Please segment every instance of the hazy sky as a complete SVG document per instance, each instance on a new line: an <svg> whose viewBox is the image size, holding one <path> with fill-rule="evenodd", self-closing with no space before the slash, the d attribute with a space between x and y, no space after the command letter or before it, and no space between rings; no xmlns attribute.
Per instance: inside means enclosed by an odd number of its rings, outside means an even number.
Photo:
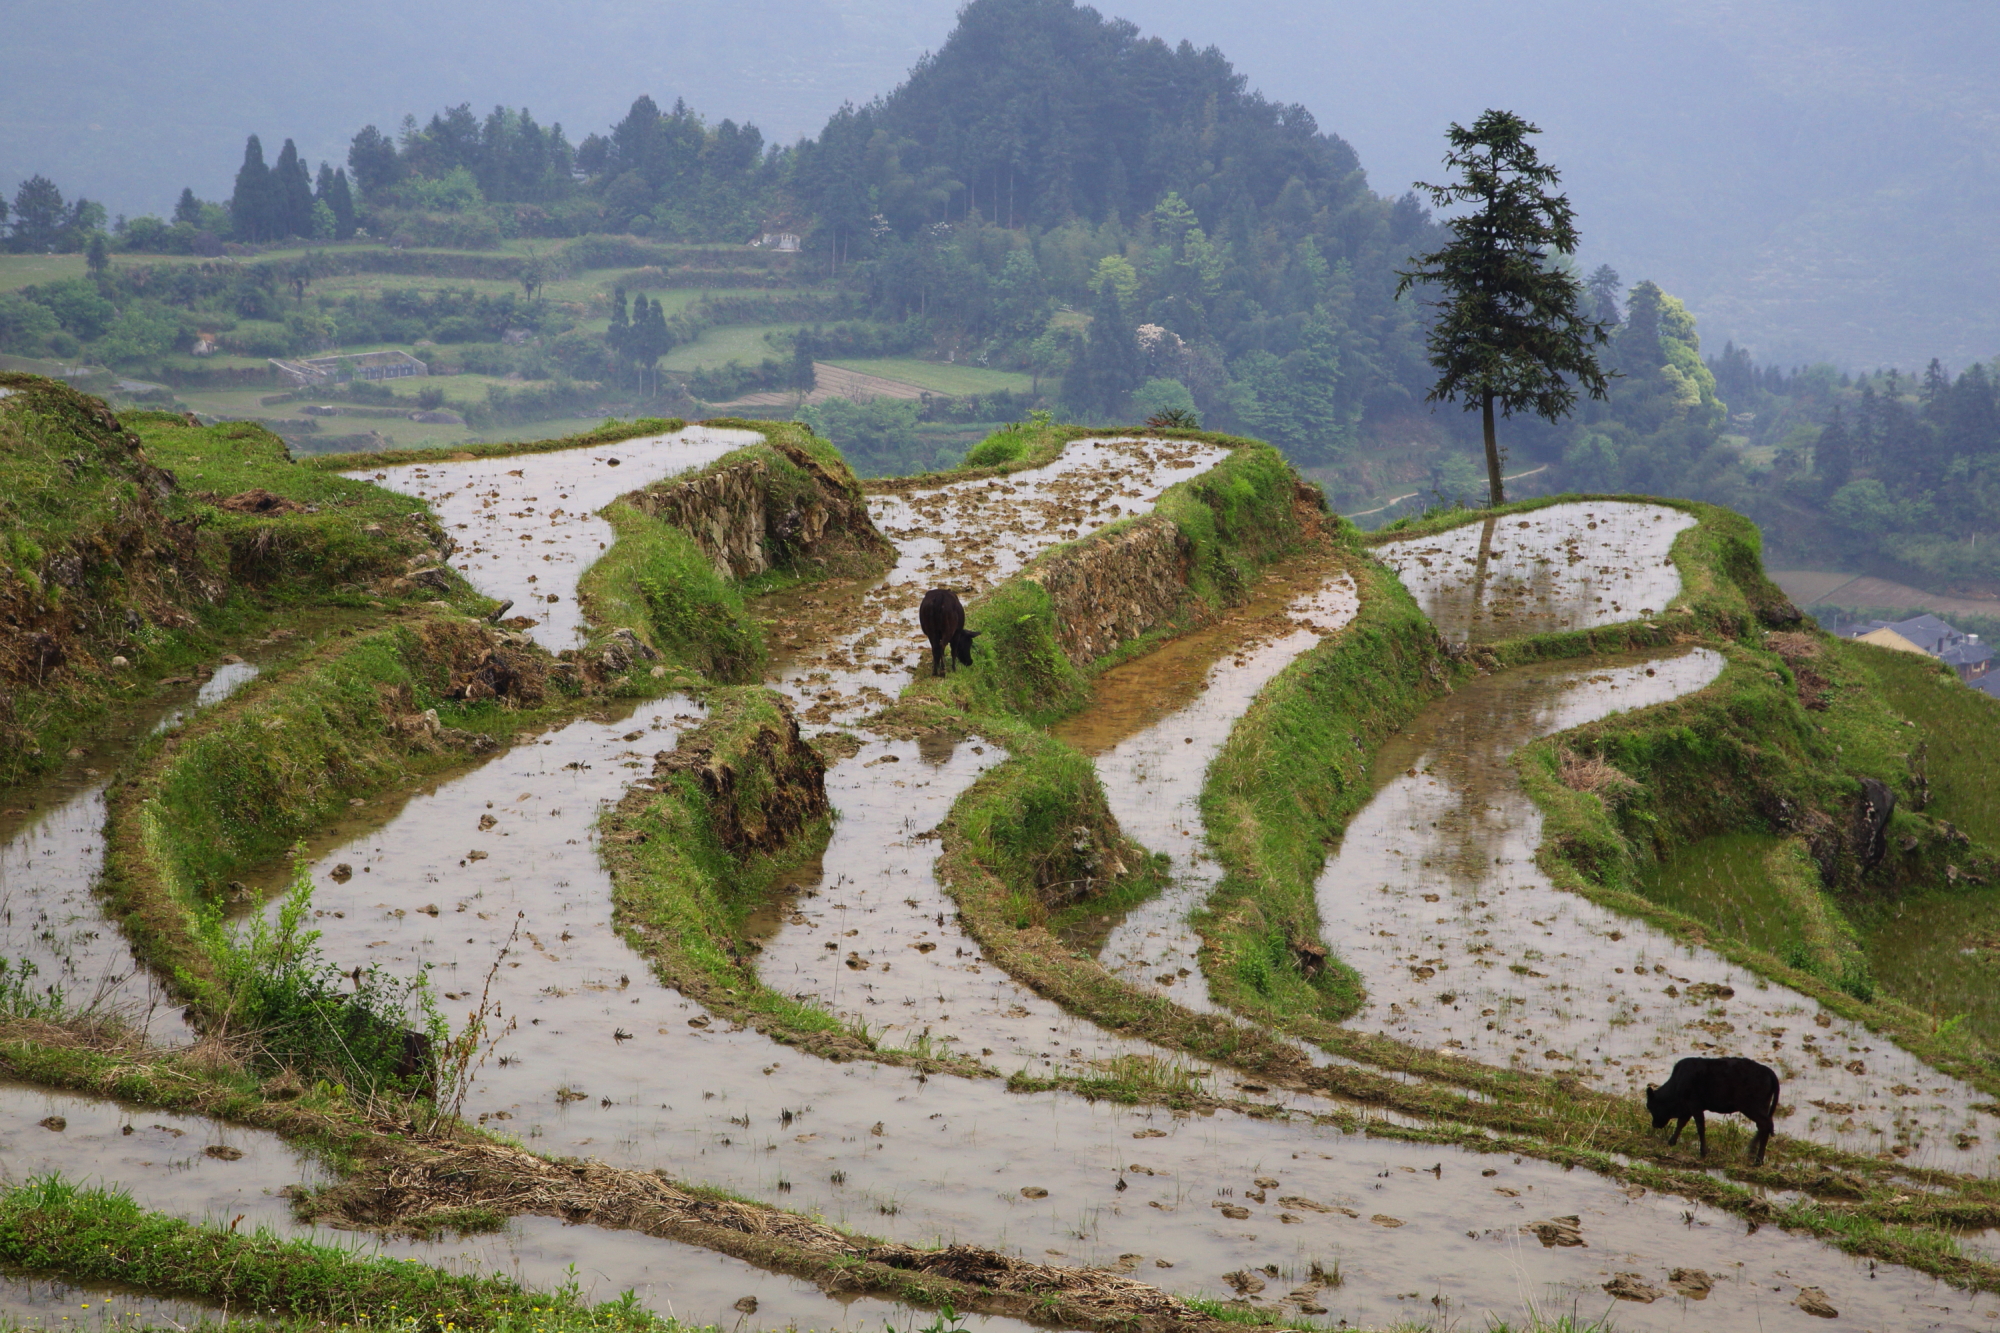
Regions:
<svg viewBox="0 0 2000 1333"><path fill-rule="evenodd" d="M1397 193L1435 170L1445 123L1503 105L1537 122L1578 208L1589 263L1610 262L1630 281L1649 276L1690 301L1709 341L1735 335L1765 357L1916 364L1936 353L1956 365L2000 352L2000 266L1993 219L2000 216L2000 5L1978 0L1889 5L1885 0L1257 0L1229 5L1178 0L1124 0L1101 7L1169 40L1219 45L1256 89L1305 106L1356 147L1376 189ZM270 153L291 136L310 160L342 160L352 131L467 100L482 112L501 100L563 123L574 139L610 123L640 91L760 125L772 139L813 132L840 102L879 95L950 31L957 6L932 0L572 0L558 7L517 0L356 0L310 12L241 0L67 0L14 11L0 62L0 185L39 170L121 212L166 211L184 183L206 197L225 196L246 134L259 132Z"/></svg>

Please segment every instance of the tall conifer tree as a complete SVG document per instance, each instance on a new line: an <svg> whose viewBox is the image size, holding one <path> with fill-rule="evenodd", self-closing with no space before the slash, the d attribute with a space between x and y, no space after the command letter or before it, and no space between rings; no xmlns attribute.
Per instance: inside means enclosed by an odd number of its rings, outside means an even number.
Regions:
<svg viewBox="0 0 2000 1333"><path fill-rule="evenodd" d="M1579 384L1594 398L1605 398L1608 379L1593 350L1608 340L1603 326L1583 313L1584 285L1551 258L1574 254L1579 239L1567 197L1546 191L1560 180L1557 170L1540 162L1528 138L1540 130L1511 112L1488 110L1468 129L1453 122L1445 162L1460 178L1444 185L1418 184L1440 209L1471 206L1445 223L1451 238L1442 248L1414 259L1415 268L1399 272L1398 297L1419 283L1434 284L1441 293L1427 343L1430 362L1440 373L1426 401L1458 401L1481 410L1491 505L1505 503L1495 417L1526 410L1553 422L1574 408Z"/></svg>
<svg viewBox="0 0 2000 1333"><path fill-rule="evenodd" d="M271 176L258 136L252 134L247 138L243 162L237 173L230 203L232 232L241 240L255 241L269 238L276 222Z"/></svg>
<svg viewBox="0 0 2000 1333"><path fill-rule="evenodd" d="M284 143L272 172L275 200L276 235L309 237L313 234L312 217L313 194L311 180L292 140L288 138Z"/></svg>

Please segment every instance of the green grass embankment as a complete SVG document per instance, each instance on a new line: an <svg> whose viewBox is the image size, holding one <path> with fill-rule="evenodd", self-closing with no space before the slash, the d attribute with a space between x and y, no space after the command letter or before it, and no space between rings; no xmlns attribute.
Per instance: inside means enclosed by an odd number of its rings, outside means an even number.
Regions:
<svg viewBox="0 0 2000 1333"><path fill-rule="evenodd" d="M1449 690L1455 671L1430 623L1392 573L1370 561L1351 564L1361 599L1355 620L1298 659L1262 691L1211 764L1201 795L1208 842L1225 873L1194 923L1203 940L1203 969L1216 1000L1254 1020L1324 1043L1363 1000L1360 978L1335 955L1321 963L1304 949L1321 939L1314 887L1329 850L1350 817L1373 793L1369 762L1378 748L1428 701Z"/></svg>
<svg viewBox="0 0 2000 1333"><path fill-rule="evenodd" d="M2000 1074L1975 1036L1884 993L1870 974L1864 935L1854 922L1924 884L1942 882L1951 861L1970 871L1994 865L1986 845L1967 846L1938 816L1912 808L1933 729L1962 813L1975 824L1981 819L1974 755L2000 736L1972 699L1920 688L1932 674L1918 658L1888 668L1908 684L1904 700L1931 699L1937 716L1917 728L1861 661L1890 656L1841 645L1806 625L1763 572L1757 529L1740 515L1698 502L1641 497L1555 496L1504 507L1503 515L1576 500L1633 499L1682 509L1699 519L1671 547L1683 590L1654 618L1592 629L1526 636L1472 649L1469 657L1483 667L1700 643L1723 652L1728 660L1716 682L1682 699L1599 721L1522 747L1514 763L1547 820L1538 862L1557 884L1797 989L1987 1091L2000 1088ZM1727 866L1740 896L1731 913L1688 912L1666 877L1676 856L1713 859L1706 840L1760 834L1779 840L1754 865ZM1884 781L1900 798L1880 865L1863 866L1851 833L1863 777ZM1623 778L1601 791L1575 789L1564 783L1565 756L1602 761ZM1461 513L1371 535L1370 544L1438 531L1485 517ZM1681 872L1706 875L1720 868L1710 864Z"/></svg>
<svg viewBox="0 0 2000 1333"><path fill-rule="evenodd" d="M147 1211L122 1192L81 1185L51 1174L0 1191L0 1261L17 1270L59 1273L66 1281L113 1283L163 1297L189 1298L228 1308L255 1319L260 1327L385 1329L403 1333L444 1333L448 1330L534 1330L538 1333L664 1333L684 1326L651 1313L631 1298L591 1307L573 1286L551 1294L533 1291L503 1278L454 1274L428 1265L312 1242L195 1223Z"/></svg>
<svg viewBox="0 0 2000 1333"><path fill-rule="evenodd" d="M748 612L747 600L832 575L868 576L887 568L892 552L868 520L860 485L836 448L798 423L724 419L704 424L759 432L765 440L730 453L701 469L667 478L610 504L602 513L618 533L616 542L584 575L578 591L586 612L597 624L630 626L669 657L712 679L734 683L760 677L767 655L762 628ZM756 494L745 499L762 508L762 571L743 579L724 577L688 530L647 512L649 494L697 488L721 474L738 474ZM794 535L808 512L825 520L819 540L808 544Z"/></svg>
<svg viewBox="0 0 2000 1333"><path fill-rule="evenodd" d="M374 487L296 466L277 437L246 422L198 428L173 415L142 411L115 417L104 404L52 380L0 373L0 456L0 613L13 627L0 643L0 786L46 770L112 706L149 699L157 681L185 673L221 651L294 618L335 607L359 615L442 595L467 609L487 605L451 574L441 592L401 578L414 563L436 563L446 543L442 531L424 508Z"/></svg>
<svg viewBox="0 0 2000 1333"><path fill-rule="evenodd" d="M1784 1210L1784 1222L1850 1252L1917 1267L1978 1288L2000 1287L2000 1266L1962 1256L1939 1229L2000 1213L2000 1200L1986 1184L1943 1172L1921 1172L1937 1190L1916 1213L1870 1157L1797 1141L1759 1167L1710 1160L1701 1171L1663 1141L1629 1099L1600 1094L1570 1078L1503 1070L1338 1025L1356 994L1335 967L1309 982L1292 943L1317 936L1313 889L1329 840L1371 793L1368 771L1374 749L1465 667L1452 662L1434 631L1389 571L1355 559L1352 566L1363 595L1358 619L1279 675L1233 734L1203 793L1211 843L1227 874L1202 924L1211 988L1246 1016L1192 1012L1110 975L1093 956L1070 948L1041 922L1055 915L1039 891L1045 883L1093 873L1114 894L1155 868L1111 829L1091 766L1014 715L971 715L937 707L953 697L1005 697L1008 691L923 681L891 715L963 727L1008 746L1012 756L967 791L946 823L939 875L988 958L1043 995L1106 1028L1267 1082L1390 1109L1411 1124L1332 1111L1326 1118L1346 1130L1486 1152L1527 1154L1708 1203L1756 1222L1777 1218L1762 1190L1795 1189L1806 1201ZM1009 1087L1186 1107L1217 1105L1201 1088L1197 1064L1127 1059L1095 1075L1013 1076ZM1745 591L1707 562L1728 547L1708 534L1692 540L1689 586L1701 599L1678 623L1752 627ZM1343 1059L1327 1066L1308 1062L1286 1036L1303 1036ZM1569 655L1594 650L1577 639L1527 648ZM1603 634L1600 652L1635 646L1621 634ZM1238 1109L1268 1114L1252 1100Z"/></svg>
<svg viewBox="0 0 2000 1333"><path fill-rule="evenodd" d="M187 990L215 977L206 921L218 912L232 877L271 859L325 824L347 804L466 761L512 733L568 716L581 692L580 676L563 686L548 679L549 659L509 643L480 623L441 614L332 639L290 669L261 678L176 731L154 737L142 747L110 801L105 882L109 905L141 959ZM505 692L467 700L465 684L483 674L501 680Z"/></svg>
<svg viewBox="0 0 2000 1333"><path fill-rule="evenodd" d="M347 805L468 761L517 733L563 723L603 696L645 697L752 670L762 657L741 649L757 642L738 587L718 576L684 532L627 507L627 540L615 543L598 587L614 609L636 600L638 633L662 644L666 665L633 659L609 640L553 658L525 639L443 610L379 629L336 636L295 666L266 676L175 732L148 742L114 795L109 821L107 875L112 904L141 958L162 973L212 1024L238 1001L227 978L243 972L218 916L232 878L269 861L328 822ZM757 463L769 490L787 505L802 499L802 472L779 447L788 447L843 498L856 489L836 452L786 425L766 430L778 439L730 455L728 461ZM690 848L674 882L688 884L720 864ZM801 579L812 571L807 552L783 551L776 570ZM324 474L305 473L313 482L380 493ZM823 827L787 829L809 843ZM659 614L666 605L681 609L676 621Z"/></svg>
<svg viewBox="0 0 2000 1333"><path fill-rule="evenodd" d="M649 960L661 981L715 1013L826 1058L843 1059L875 1053L873 1044L817 1005L780 994L761 981L747 929L778 876L820 854L832 827L821 756L802 740L790 711L774 691L752 685L709 690L707 719L655 765L652 784L636 784L601 817L602 856L613 882L613 922L630 947Z"/></svg>

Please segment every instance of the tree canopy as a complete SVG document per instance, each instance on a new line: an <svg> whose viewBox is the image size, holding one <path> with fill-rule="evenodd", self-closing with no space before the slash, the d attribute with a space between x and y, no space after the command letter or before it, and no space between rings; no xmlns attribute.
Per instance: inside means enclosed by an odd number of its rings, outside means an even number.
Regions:
<svg viewBox="0 0 2000 1333"><path fill-rule="evenodd" d="M1526 411L1552 422L1574 409L1579 384L1594 398L1604 397L1608 380L1593 350L1608 340L1604 326L1584 314L1585 285L1554 258L1574 255L1579 239L1567 197L1549 191L1559 180L1557 169L1541 162L1529 139L1539 129L1511 112L1488 109L1469 127L1450 125L1445 163L1458 177L1442 185L1419 184L1439 209L1463 209L1447 219L1448 243L1416 259L1414 268L1400 271L1398 296L1421 284L1438 293L1429 303L1437 313L1426 340L1428 359L1439 375L1426 400L1458 401L1481 410L1491 504L1504 503L1504 485L1494 417Z"/></svg>

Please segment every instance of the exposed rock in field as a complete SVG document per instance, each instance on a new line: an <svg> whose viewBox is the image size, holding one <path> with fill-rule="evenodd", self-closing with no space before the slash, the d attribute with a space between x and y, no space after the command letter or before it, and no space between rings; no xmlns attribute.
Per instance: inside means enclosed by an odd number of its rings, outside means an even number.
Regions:
<svg viewBox="0 0 2000 1333"><path fill-rule="evenodd" d="M1623 1272L1615 1275L1611 1281L1602 1284L1604 1290L1617 1299L1649 1304L1660 1298L1665 1293L1647 1282L1642 1274L1634 1272Z"/></svg>
<svg viewBox="0 0 2000 1333"><path fill-rule="evenodd" d="M1587 1244L1581 1236L1580 1216L1570 1215L1525 1224L1521 1229L1524 1233L1535 1235L1546 1248L1565 1247L1581 1247Z"/></svg>

